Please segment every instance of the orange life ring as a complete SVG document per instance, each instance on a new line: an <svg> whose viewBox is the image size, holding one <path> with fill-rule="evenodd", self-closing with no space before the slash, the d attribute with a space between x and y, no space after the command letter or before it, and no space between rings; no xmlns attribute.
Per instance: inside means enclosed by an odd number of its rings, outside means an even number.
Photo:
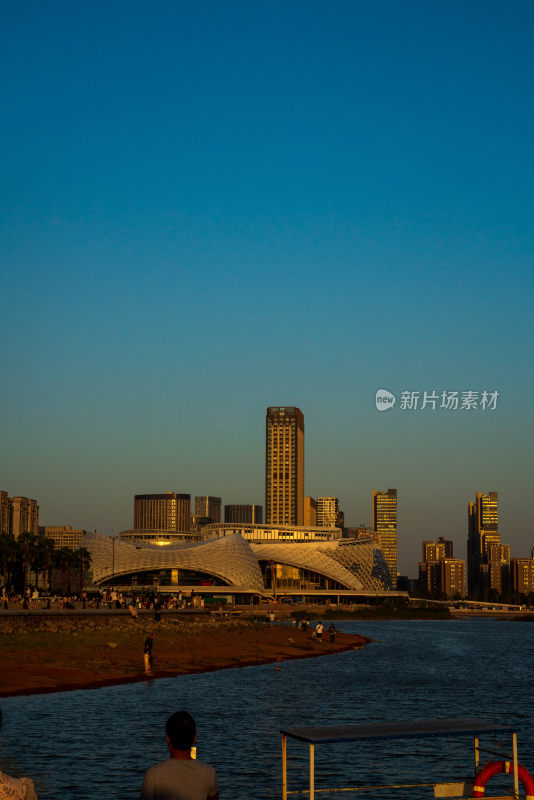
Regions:
<svg viewBox="0 0 534 800"><path fill-rule="evenodd" d="M479 772L474 781L473 796L475 798L484 797L486 784L489 779L495 775L500 773L513 774L513 762L507 761L494 761L487 765ZM518 778L521 782L525 790L526 800L534 800L534 779L525 767L518 763Z"/></svg>

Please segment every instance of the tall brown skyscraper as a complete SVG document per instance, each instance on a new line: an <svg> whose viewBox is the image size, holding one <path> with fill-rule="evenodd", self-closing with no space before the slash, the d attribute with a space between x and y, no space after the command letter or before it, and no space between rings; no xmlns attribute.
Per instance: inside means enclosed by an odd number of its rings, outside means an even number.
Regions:
<svg viewBox="0 0 534 800"><path fill-rule="evenodd" d="M304 418L300 409L295 407L268 407L266 417L266 524L279 524L304 525Z"/></svg>
<svg viewBox="0 0 534 800"><path fill-rule="evenodd" d="M190 531L190 519L191 503L189 494L177 494L172 491L160 494L150 494L134 495L134 530L141 530Z"/></svg>
<svg viewBox="0 0 534 800"><path fill-rule="evenodd" d="M490 546L500 544L500 537L498 529L498 492L485 493L478 491L474 502L470 502L468 506L468 541L467 545L468 563L468 583L469 591L478 592L482 589L481 567L489 562Z"/></svg>
<svg viewBox="0 0 534 800"><path fill-rule="evenodd" d="M377 533L380 547L390 571L393 588L396 588L397 576L397 489L388 489L387 492L379 491L373 491L372 498L372 529Z"/></svg>

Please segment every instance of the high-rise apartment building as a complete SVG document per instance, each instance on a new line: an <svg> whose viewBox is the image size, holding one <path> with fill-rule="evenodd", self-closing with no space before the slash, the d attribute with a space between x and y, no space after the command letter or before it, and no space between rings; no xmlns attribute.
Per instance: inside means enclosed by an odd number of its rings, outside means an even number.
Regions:
<svg viewBox="0 0 534 800"><path fill-rule="evenodd" d="M339 507L339 500L335 497L317 497L317 508L316 523L318 527L336 527L340 512Z"/></svg>
<svg viewBox="0 0 534 800"><path fill-rule="evenodd" d="M211 523L221 523L221 497L203 496L195 496L195 516L209 519Z"/></svg>
<svg viewBox="0 0 534 800"><path fill-rule="evenodd" d="M419 563L419 587L421 591L426 593L433 598L441 598L441 564L439 560L425 560Z"/></svg>
<svg viewBox="0 0 534 800"><path fill-rule="evenodd" d="M422 544L423 551L422 556L422 561L439 561L444 558L453 558L453 542L450 540L446 540L440 536L436 542L425 540Z"/></svg>
<svg viewBox="0 0 534 800"><path fill-rule="evenodd" d="M73 550L77 549L86 533L84 529L74 529L69 525L62 526L39 526L39 536L51 539L54 543L54 549L67 548Z"/></svg>
<svg viewBox="0 0 534 800"><path fill-rule="evenodd" d="M177 494L172 491L160 494L140 494L134 496L134 530L140 530L181 531L186 532L190 530L191 518L191 499L189 494Z"/></svg>
<svg viewBox="0 0 534 800"><path fill-rule="evenodd" d="M422 541L422 561L419 565L419 588L428 593L428 595L437 599L460 597L465 597L465 561L453 557L453 542L440 537L437 541Z"/></svg>
<svg viewBox="0 0 534 800"><path fill-rule="evenodd" d="M268 407L266 416L266 524L304 525L304 419L301 409L294 407Z"/></svg>
<svg viewBox="0 0 534 800"><path fill-rule="evenodd" d="M380 547L390 571L393 588L396 588L397 572L397 489L388 489L387 492L379 491L373 491L372 498L372 526L378 537Z"/></svg>
<svg viewBox="0 0 534 800"><path fill-rule="evenodd" d="M224 510L224 523L263 524L263 507L259 505L246 505L225 505Z"/></svg>
<svg viewBox="0 0 534 800"><path fill-rule="evenodd" d="M465 561L458 559L445 557L440 561L441 571L441 591L444 597L449 599L465 596Z"/></svg>
<svg viewBox="0 0 534 800"><path fill-rule="evenodd" d="M468 540L467 544L468 566L468 583L469 591L475 596L485 600L488 591L496 591L499 595L506 587L507 577L509 569L509 547L501 544L500 536L498 528L498 492L477 492L475 501L468 504Z"/></svg>
<svg viewBox="0 0 534 800"><path fill-rule="evenodd" d="M304 525L310 527L317 527L317 500L314 498L309 496L304 498Z"/></svg>
<svg viewBox="0 0 534 800"><path fill-rule="evenodd" d="M7 491L0 491L0 533L9 533L9 521L10 517L9 510L9 500Z"/></svg>
<svg viewBox="0 0 534 800"><path fill-rule="evenodd" d="M521 595L527 596L534 593L534 559L520 558L513 558L511 561L512 586L517 599L521 599Z"/></svg>
<svg viewBox="0 0 534 800"><path fill-rule="evenodd" d="M16 538L25 533L30 533L38 535L39 525L39 506L35 500L24 497L14 497L9 499L9 531Z"/></svg>

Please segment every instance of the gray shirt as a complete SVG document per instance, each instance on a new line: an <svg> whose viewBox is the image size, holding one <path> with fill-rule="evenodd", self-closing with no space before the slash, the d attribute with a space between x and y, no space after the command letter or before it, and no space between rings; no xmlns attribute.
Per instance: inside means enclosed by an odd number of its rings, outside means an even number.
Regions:
<svg viewBox="0 0 534 800"><path fill-rule="evenodd" d="M193 759L170 759L155 765L146 772L141 789L140 800L205 800L209 797L214 797L218 791L217 777L214 768L207 764Z"/></svg>

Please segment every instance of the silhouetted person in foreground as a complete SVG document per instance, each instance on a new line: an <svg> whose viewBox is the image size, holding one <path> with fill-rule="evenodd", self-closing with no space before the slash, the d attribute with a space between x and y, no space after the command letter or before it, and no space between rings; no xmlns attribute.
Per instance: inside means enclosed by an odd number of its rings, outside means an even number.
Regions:
<svg viewBox="0 0 534 800"><path fill-rule="evenodd" d="M0 771L0 798L10 800L37 800L34 785L32 780L28 778L14 778ZM0 708L0 729L2 721L2 713Z"/></svg>
<svg viewBox="0 0 534 800"><path fill-rule="evenodd" d="M141 790L140 800L215 800L219 799L217 776L214 768L209 765L192 758L191 750L196 739L196 728L195 721L187 711L178 711L168 719L165 727L166 739L170 755L167 760L153 766L145 774Z"/></svg>

